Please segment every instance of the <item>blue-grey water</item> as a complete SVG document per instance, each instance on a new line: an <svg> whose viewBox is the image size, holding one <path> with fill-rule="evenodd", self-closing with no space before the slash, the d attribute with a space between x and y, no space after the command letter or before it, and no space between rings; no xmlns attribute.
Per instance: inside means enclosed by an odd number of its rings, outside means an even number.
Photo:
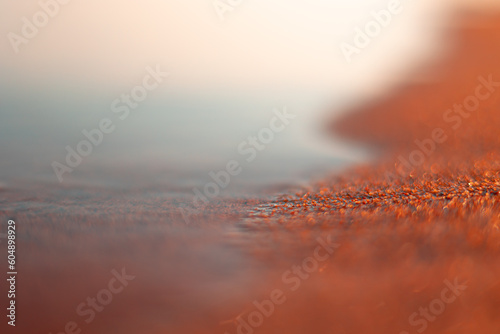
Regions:
<svg viewBox="0 0 500 334"><path fill-rule="evenodd" d="M201 188L211 180L209 173L224 170L229 161L236 160L242 171L231 179L229 184L222 193L250 193L263 187L282 184L297 185L330 171L366 157L365 153L334 140L324 131L328 105L318 97L266 97L223 95L218 96L178 94L154 95L142 102L124 120L111 110L110 104L118 95L75 92L70 89L28 89L3 90L0 102L0 136L2 143L0 150L0 182L5 187L31 183L42 183L47 185L94 186L124 188L155 186L164 187L172 192L191 194L194 187ZM103 135L102 143L92 146L92 152L69 172L61 173L62 183L57 177L52 164L56 162L66 165L67 145L76 151L78 143L87 139L81 132L96 129L104 118L110 120L114 131ZM278 112L282 113L290 114L289 124L276 121L282 131L274 133L272 140L265 144L259 142L260 150L251 148L249 136L256 136L264 128L269 128L269 122Z"/></svg>

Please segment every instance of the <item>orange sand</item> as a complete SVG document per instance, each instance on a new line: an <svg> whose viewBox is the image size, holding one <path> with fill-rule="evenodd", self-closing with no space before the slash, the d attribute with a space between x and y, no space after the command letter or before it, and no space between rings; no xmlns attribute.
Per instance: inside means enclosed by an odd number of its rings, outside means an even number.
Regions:
<svg viewBox="0 0 500 334"><path fill-rule="evenodd" d="M481 26L468 26L458 31L459 45L451 58L439 66L442 76L437 84L410 84L396 93L348 116L333 125L333 129L348 138L376 146L384 153L380 161L318 183L310 191L284 197L279 201L256 212L254 216L261 222L258 229L278 232L284 230L305 235L329 233L335 235L340 247L327 273L322 273L319 286L315 287L317 295L304 293L297 301L303 311L315 310L313 318L318 317L318 331L326 333L398 333L403 330L414 334L423 329L427 333L500 333L500 112L500 87L496 87L475 111L460 114L446 111L475 93L479 76L490 77L500 86L500 16L477 19ZM467 290L441 314L426 324L412 325L407 318L439 296L444 280L455 278L467 283ZM428 153L419 161L415 140L426 140ZM436 129L442 129L433 145L428 142ZM417 164L409 167L405 165L412 155ZM307 322L296 312L297 322ZM478 92L486 96L484 88Z"/></svg>

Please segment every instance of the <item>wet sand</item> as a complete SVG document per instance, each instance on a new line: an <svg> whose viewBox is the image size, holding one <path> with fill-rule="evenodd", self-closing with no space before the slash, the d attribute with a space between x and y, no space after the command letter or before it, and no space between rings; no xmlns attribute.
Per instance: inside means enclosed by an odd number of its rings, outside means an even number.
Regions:
<svg viewBox="0 0 500 334"><path fill-rule="evenodd" d="M2 190L2 214L15 219L18 226L18 323L15 333L60 333L70 324L66 332L99 333L398 333L498 333L500 326L500 209L498 198L500 189L499 130L500 86L468 116L448 122L442 118L447 110L476 92L480 76L500 81L500 16L491 15L487 20L481 17L481 27L468 25L456 31L459 46L452 56L439 66L441 74L438 83L408 85L389 96L364 107L332 125L333 130L352 140L373 145L381 154L381 160L336 175L295 194L285 194L275 201L228 199L216 200L186 223L178 209L184 202L164 195L164 189L151 188L134 191L113 191L96 188L61 188L49 190L44 186ZM106 300L105 295L115 274L113 270L132 276L124 288ZM418 160L416 150L423 150L414 142L434 138L420 164L408 168L402 161ZM105 301L97 309L89 306L87 298ZM437 127L444 133L432 136Z"/></svg>

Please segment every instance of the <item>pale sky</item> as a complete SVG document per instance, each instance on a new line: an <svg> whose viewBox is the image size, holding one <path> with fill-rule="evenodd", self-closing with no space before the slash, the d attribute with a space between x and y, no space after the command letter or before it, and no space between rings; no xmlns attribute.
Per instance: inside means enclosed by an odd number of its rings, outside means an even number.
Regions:
<svg viewBox="0 0 500 334"><path fill-rule="evenodd" d="M58 13L25 45L20 45L19 53L15 53L7 36L10 31L21 35L22 17L31 19L41 9L37 0L1 0L2 6L0 13L1 54L0 71L22 82L39 82L72 80L97 88L119 85L126 87L142 76L144 68L158 63L172 74L172 85L168 88L189 91L216 89L228 87L243 89L267 89L279 87L283 89L332 89L339 86L345 89L380 86L381 78L390 81L393 77L447 46L442 44L441 36L432 29L446 18L450 4L468 1L402 0L403 9L372 43L348 65L340 50L340 43L345 42L352 43L355 27L362 27L371 20L370 11L385 9L390 0L309 0L244 0L221 20L214 9L213 0L73 0L60 8Z"/></svg>

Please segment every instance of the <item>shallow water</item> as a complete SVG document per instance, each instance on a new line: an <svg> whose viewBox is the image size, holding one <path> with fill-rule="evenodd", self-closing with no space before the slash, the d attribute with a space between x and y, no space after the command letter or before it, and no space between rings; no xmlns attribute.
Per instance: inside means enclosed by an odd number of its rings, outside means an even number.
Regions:
<svg viewBox="0 0 500 334"><path fill-rule="evenodd" d="M310 180L311 176L345 166L351 162L366 159L365 152L331 140L323 132L318 110L325 109L318 102L319 98L286 99L221 97L217 98L175 96L149 99L123 120L111 110L105 96L81 97L50 91L12 94L3 93L1 110L3 121L0 125L0 140L5 143L0 149L0 181L7 187L40 182L48 186L96 186L107 188L161 187L164 191L174 194L194 195L192 188L202 189L206 184L213 181L209 174L225 170L228 162L235 159L241 168L240 174L231 176L227 186L219 187L222 194L255 194L263 187L274 185L296 185ZM103 135L102 143L92 146L92 151L69 173L63 173L60 183L51 164L55 161L70 167L65 161L68 154L67 146L76 151L78 144L87 139L81 132L94 130L103 118L111 119L115 131ZM276 117L276 112L283 115L290 114L289 119L275 121L280 132L267 132L262 136L268 142L252 145L249 141L252 136L257 138L262 129L269 128L269 122Z"/></svg>

